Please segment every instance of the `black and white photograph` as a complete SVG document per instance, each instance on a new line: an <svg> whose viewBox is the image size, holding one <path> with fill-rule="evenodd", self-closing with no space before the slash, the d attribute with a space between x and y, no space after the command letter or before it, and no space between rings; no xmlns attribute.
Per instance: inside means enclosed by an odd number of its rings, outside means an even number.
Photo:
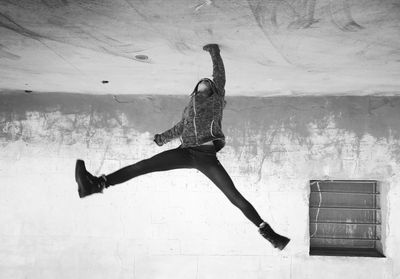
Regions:
<svg viewBox="0 0 400 279"><path fill-rule="evenodd" d="M0 0L0 279L229 279L400 279L400 114L400 0Z"/></svg>

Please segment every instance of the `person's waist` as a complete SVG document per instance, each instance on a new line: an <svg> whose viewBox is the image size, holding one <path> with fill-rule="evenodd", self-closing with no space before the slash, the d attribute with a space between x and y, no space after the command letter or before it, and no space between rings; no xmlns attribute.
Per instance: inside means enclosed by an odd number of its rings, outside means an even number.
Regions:
<svg viewBox="0 0 400 279"><path fill-rule="evenodd" d="M214 144L211 145L207 144L200 144L202 145L193 146L189 147L191 148L195 150L196 150L209 153L214 153L216 152Z"/></svg>

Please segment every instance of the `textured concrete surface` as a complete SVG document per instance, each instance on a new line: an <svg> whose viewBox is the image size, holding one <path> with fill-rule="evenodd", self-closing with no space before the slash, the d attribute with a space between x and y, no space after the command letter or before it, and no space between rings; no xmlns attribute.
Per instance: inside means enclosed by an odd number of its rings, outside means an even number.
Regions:
<svg viewBox="0 0 400 279"><path fill-rule="evenodd" d="M178 121L187 96L104 96L61 94L20 94L13 93L0 95L0 176L1 184L0 207L0 278L7 278L219 278L386 278L400 278L400 217L400 123L400 97L272 97L268 98L228 97L223 124L228 144L218 155L237 187L267 221L279 231L291 237L292 241L286 251L278 252L259 236L255 228L219 191L206 177L194 170L176 170L139 177L96 196L82 200L78 198L73 173L76 158L86 159L88 168L95 174L106 173L178 145L177 140L160 149L151 140L153 134L165 130ZM382 230L385 258L312 257L308 255L309 238L308 213L309 179L377 179L382 187L383 226Z"/></svg>
<svg viewBox="0 0 400 279"><path fill-rule="evenodd" d="M32 90L36 92L60 92L133 94L184 95L189 94L198 80L211 75L211 64L207 55L200 48L206 43L215 42L221 44L228 77L227 90L232 95L246 95L269 96L273 95L349 93L354 94L369 94L379 92L399 94L400 52L400 6L397 0L291 0L287 1L269 0L146 0L103 0L99 1L83 0L38 0L22 1L0 0L0 89Z"/></svg>

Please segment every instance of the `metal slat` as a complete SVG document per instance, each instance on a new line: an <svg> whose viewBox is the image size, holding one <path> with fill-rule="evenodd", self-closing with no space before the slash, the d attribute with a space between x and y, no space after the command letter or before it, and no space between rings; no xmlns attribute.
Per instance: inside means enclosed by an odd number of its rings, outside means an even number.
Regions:
<svg viewBox="0 0 400 279"><path fill-rule="evenodd" d="M380 192L351 192L335 191L325 191L327 190L321 191L315 191L311 190L310 193L327 193L344 194L356 194L361 195L359 194L366 195L380 195Z"/></svg>
<svg viewBox="0 0 400 279"><path fill-rule="evenodd" d="M311 184L318 183L347 183L351 184L354 183L375 184L377 183L377 180L350 180L352 181L346 180L311 180L310 182Z"/></svg>
<svg viewBox="0 0 400 279"><path fill-rule="evenodd" d="M331 222L315 221L310 221L310 224L348 224L365 225L381 225L381 223L370 223L372 222L367 223L351 222Z"/></svg>
<svg viewBox="0 0 400 279"><path fill-rule="evenodd" d="M380 208L364 208L348 207L308 207L311 209L335 209L352 210L372 210L377 211L382 209Z"/></svg>
<svg viewBox="0 0 400 279"><path fill-rule="evenodd" d="M333 237L317 237L313 236L309 238L312 239L323 239L340 240L358 240L367 241L371 241L382 240L379 238L349 238Z"/></svg>

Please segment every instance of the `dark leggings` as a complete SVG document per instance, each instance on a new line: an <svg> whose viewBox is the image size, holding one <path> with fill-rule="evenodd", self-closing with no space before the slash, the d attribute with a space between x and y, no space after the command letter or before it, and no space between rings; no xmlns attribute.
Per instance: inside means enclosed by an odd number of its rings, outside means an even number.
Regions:
<svg viewBox="0 0 400 279"><path fill-rule="evenodd" d="M183 168L195 168L204 174L222 191L233 204L241 210L248 219L258 227L263 221L255 209L241 194L236 188L230 177L217 158L214 146L210 145L200 145L202 146L183 148L180 147L162 152L148 159L145 159L136 163L125 167L113 173L106 176L107 184L112 185L119 184L138 176L149 173L159 171L164 171Z"/></svg>

